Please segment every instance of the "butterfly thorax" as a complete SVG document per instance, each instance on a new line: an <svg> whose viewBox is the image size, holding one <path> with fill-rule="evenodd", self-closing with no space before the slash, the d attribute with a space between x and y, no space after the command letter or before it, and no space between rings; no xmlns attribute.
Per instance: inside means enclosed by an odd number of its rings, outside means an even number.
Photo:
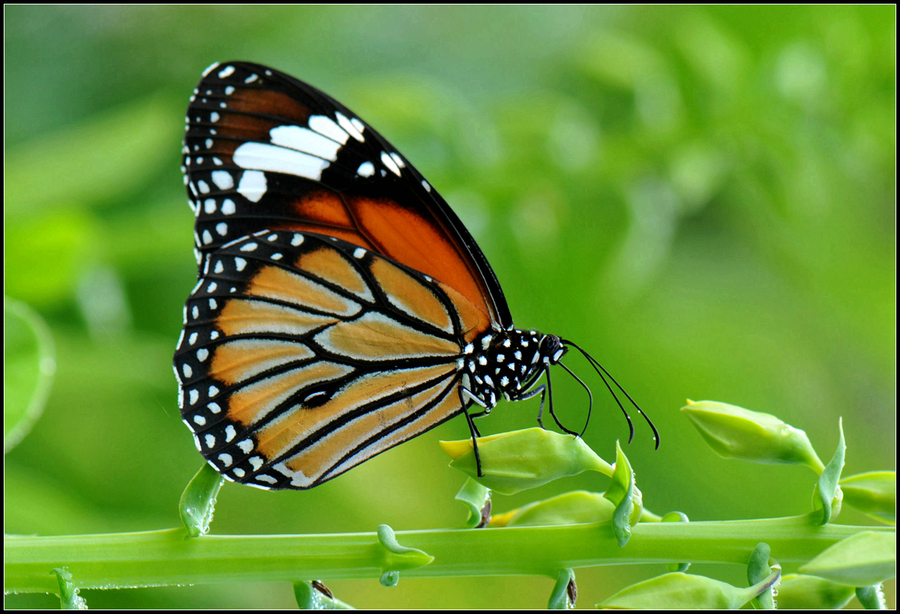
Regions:
<svg viewBox="0 0 900 614"><path fill-rule="evenodd" d="M463 349L462 386L472 400L486 409L495 407L501 395L508 400L517 400L531 387L549 365L557 363L566 351L559 337L534 330L509 329L504 331L492 330L482 335Z"/></svg>

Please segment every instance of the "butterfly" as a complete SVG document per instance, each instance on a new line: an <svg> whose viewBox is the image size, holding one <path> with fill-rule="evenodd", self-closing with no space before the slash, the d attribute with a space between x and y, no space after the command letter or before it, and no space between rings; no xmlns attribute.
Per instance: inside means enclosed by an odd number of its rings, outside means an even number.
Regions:
<svg viewBox="0 0 900 614"><path fill-rule="evenodd" d="M195 248L199 280L185 304L183 329L173 358L182 417L205 460L228 480L264 489L309 489L331 479L365 461L462 413L467 417L481 473L473 419L489 414L501 397L513 401L541 396L540 424L546 398L555 421L566 433L553 411L549 367L559 364L583 384L560 360L571 346L581 351L602 378L609 373L581 348L559 336L515 328L501 286L482 251L455 213L423 176L384 138L343 105L308 84L273 69L244 61L210 65L195 89L187 111L182 170L195 220Z"/></svg>

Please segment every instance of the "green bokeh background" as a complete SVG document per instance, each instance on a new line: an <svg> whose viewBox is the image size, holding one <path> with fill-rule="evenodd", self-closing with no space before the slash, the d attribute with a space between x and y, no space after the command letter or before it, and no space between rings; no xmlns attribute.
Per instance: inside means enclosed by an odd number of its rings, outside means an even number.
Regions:
<svg viewBox="0 0 900 614"><path fill-rule="evenodd" d="M846 474L894 467L896 394L895 7L7 7L6 14L5 294L32 306L49 324L57 352L57 370L47 407L29 435L5 459L5 532L48 535L157 529L176 525L179 493L202 462L179 415L171 358L181 325L183 303L195 282L191 216L179 170L183 112L202 71L213 62L239 58L264 63L308 81L346 104L391 140L446 198L473 232L502 283L517 323L569 337L593 353L647 410L662 433L662 448L654 453L647 426L636 421L637 437L627 450L650 510L682 510L695 520L787 515L808 512L814 479L804 468L759 466L716 458L678 411L686 399L716 399L771 413L806 431L822 458L831 458L841 415L848 445ZM454 420L312 491L271 493L226 484L219 498L213 533L373 532L380 522L399 530L462 526L466 511L453 497L464 478L449 468L436 440L467 437L465 420ZM373 580L328 582L338 597L359 607L545 607L553 581L533 578L405 579L390 590ZM233 585L84 592L90 607L292 607L288 585ZM570 359L600 401L584 439L606 459L628 432L623 419L585 363ZM658 565L579 570L579 607L591 606L622 586L663 572ZM500 407L480 424L484 434L533 426L537 400ZM569 490L606 488L597 476L581 476L494 502L498 512ZM584 392L560 371L553 385L562 419L577 427L586 413ZM743 585L744 569L696 565L692 570ZM49 596L14 596L7 606L54 606ZM863 523L867 519L846 509L841 521Z"/></svg>

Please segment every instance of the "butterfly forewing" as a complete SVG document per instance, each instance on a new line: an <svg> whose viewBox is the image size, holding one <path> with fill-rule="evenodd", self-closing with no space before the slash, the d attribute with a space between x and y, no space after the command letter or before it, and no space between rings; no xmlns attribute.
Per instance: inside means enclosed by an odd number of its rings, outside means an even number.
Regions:
<svg viewBox="0 0 900 614"><path fill-rule="evenodd" d="M196 90L189 107L183 159L189 201L196 215L195 243L201 268L218 248L238 238L265 229L288 229L337 237L401 263L456 289L500 327L510 327L512 320L500 286L480 249L448 205L416 170L388 142L346 107L301 81L264 66L242 62L231 62L210 66Z"/></svg>
<svg viewBox="0 0 900 614"><path fill-rule="evenodd" d="M214 250L205 261L203 274L186 305L184 330L175 357L175 372L181 384L182 415L205 459L229 479L262 488L311 488L463 411L459 390L462 349L490 324L480 309L450 287L369 250L335 238L299 232L264 230Z"/></svg>

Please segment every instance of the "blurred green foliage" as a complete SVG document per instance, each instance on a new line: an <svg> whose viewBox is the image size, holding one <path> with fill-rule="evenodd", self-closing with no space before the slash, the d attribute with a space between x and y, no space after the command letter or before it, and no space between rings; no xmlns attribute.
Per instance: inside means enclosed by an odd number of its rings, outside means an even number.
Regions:
<svg viewBox="0 0 900 614"><path fill-rule="evenodd" d="M565 335L592 351L646 409L663 434L659 453L644 429L629 450L648 507L660 513L679 508L698 520L807 512L812 494L805 471L720 461L677 411L687 398L714 398L777 415L805 430L816 447L833 447L838 416L844 416L848 474L893 467L896 398L895 10L893 6L695 7L329 7L9 6L6 10L6 294L31 306L48 322L56 346L58 370L44 414L5 462L6 532L47 534L139 530L177 526L177 498L202 461L179 417L171 358L181 325L183 303L195 282L191 215L178 169L183 111L202 70L212 62L242 59L266 63L308 81L344 102L390 139L447 199L469 226L500 277L518 325ZM269 493L227 484L219 498L213 533L370 531L383 522L400 529L464 525L465 508L452 500L461 482L435 441L467 437L465 420L450 422L310 492ZM414 580L387 590L374 580L328 583L338 598L365 607L533 607L545 604L554 583L515 578ZM233 585L83 593L90 607L291 607L291 586ZM579 604L597 604L621 586L663 571L628 567L578 571ZM627 431L616 407L604 397L585 438L607 460ZM498 408L480 427L485 434L533 425L537 401ZM563 419L580 426L586 407L583 390L558 376L553 387ZM497 513L560 493L559 484L495 501ZM46 596L7 597L10 607L55 604ZM569 478L565 488L598 490L596 474ZM713 569L710 574L740 585L739 570ZM723 471L695 471L704 462ZM603 384L588 378L599 399ZM587 378L588 365L571 364Z"/></svg>

